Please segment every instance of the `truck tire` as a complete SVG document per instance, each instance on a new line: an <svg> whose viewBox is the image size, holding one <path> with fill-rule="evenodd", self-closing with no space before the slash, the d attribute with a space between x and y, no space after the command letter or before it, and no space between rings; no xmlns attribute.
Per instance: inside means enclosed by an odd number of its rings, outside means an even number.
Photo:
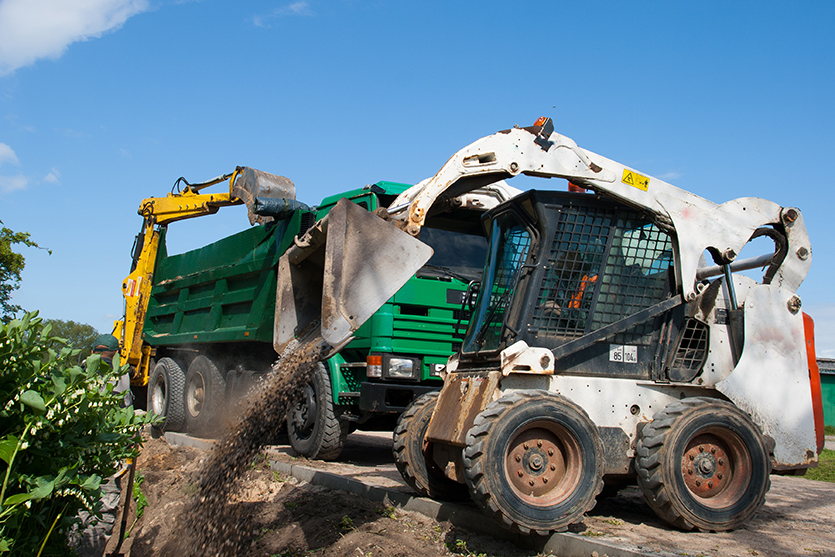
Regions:
<svg viewBox="0 0 835 557"><path fill-rule="evenodd" d="M320 362L304 392L303 398L287 412L287 432L291 447L299 454L308 458L323 460L336 460L341 453L351 424L338 418L334 407L330 376L324 364Z"/></svg>
<svg viewBox="0 0 835 557"><path fill-rule="evenodd" d="M723 531L734 529L745 523L763 506L770 483L771 462L768 450L759 429L748 415L728 402L695 396L671 404L656 415L638 436L636 465L639 483L648 504L661 519L682 530Z"/></svg>
<svg viewBox="0 0 835 557"><path fill-rule="evenodd" d="M434 462L431 455L432 446L424 438L440 392L432 392L423 395L413 401L400 416L393 434L393 452L397 468L404 480L417 494L434 499L450 501L461 501L469 499L469 493L466 485L448 479Z"/></svg>
<svg viewBox="0 0 835 557"><path fill-rule="evenodd" d="M225 380L213 362L205 356L201 355L195 358L190 365L186 374L184 398L186 431L196 435L205 435L212 434L224 412L225 404Z"/></svg>
<svg viewBox="0 0 835 557"><path fill-rule="evenodd" d="M467 445L463 454L464 474L472 496L486 514L491 516L506 528L526 535L532 532L547 536L551 531L565 531L568 526L581 520L584 514L593 508L603 485L603 450L597 428L582 408L562 396L545 391L527 390L510 393L491 403L476 418L466 437Z"/></svg>
<svg viewBox="0 0 835 557"><path fill-rule="evenodd" d="M152 369L149 379L147 394L147 409L154 414L164 418L163 422L155 427L162 431L180 431L184 422L184 407L183 398L185 378L181 368L172 358L161 358Z"/></svg>

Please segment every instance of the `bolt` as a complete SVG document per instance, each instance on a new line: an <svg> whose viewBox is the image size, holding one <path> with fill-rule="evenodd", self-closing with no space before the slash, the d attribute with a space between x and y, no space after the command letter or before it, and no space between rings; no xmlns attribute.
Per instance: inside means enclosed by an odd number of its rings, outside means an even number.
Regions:
<svg viewBox="0 0 835 557"><path fill-rule="evenodd" d="M523 445L523 448L526 450L528 450L530 447L529 443L525 442Z"/></svg>
<svg viewBox="0 0 835 557"><path fill-rule="evenodd" d="M718 473L717 476L718 479L721 480L723 479L723 475L722 473Z"/></svg>
<svg viewBox="0 0 835 557"><path fill-rule="evenodd" d="M515 461L518 462L522 461L521 460L521 457L518 455L515 456Z"/></svg>
<svg viewBox="0 0 835 557"><path fill-rule="evenodd" d="M551 464L550 467L551 470L554 471L556 470L556 468L555 464Z"/></svg>
<svg viewBox="0 0 835 557"><path fill-rule="evenodd" d="M789 209L783 214L783 218L786 223L790 225L795 221L796 221L798 217L798 212L794 209Z"/></svg>
<svg viewBox="0 0 835 557"><path fill-rule="evenodd" d="M541 448L542 446L542 442L543 441L539 440L537 442L537 447Z"/></svg>
<svg viewBox="0 0 835 557"><path fill-rule="evenodd" d="M532 488L535 484L534 480L530 480L529 483L529 484Z"/></svg>
<svg viewBox="0 0 835 557"><path fill-rule="evenodd" d="M696 486L698 487L701 486L701 483L698 479L696 482Z"/></svg>
<svg viewBox="0 0 835 557"><path fill-rule="evenodd" d="M690 475L694 474L693 473L693 469L688 469L687 472Z"/></svg>
<svg viewBox="0 0 835 557"><path fill-rule="evenodd" d="M547 477L543 477L543 483L546 484L548 483L548 479Z"/></svg>
<svg viewBox="0 0 835 557"><path fill-rule="evenodd" d="M519 166L516 162L512 162L510 165L510 170L515 173L516 172L518 171Z"/></svg>
<svg viewBox="0 0 835 557"><path fill-rule="evenodd" d="M718 461L718 463L720 466L724 465L724 461L721 457Z"/></svg>
<svg viewBox="0 0 835 557"><path fill-rule="evenodd" d="M712 455L716 453L716 448L714 447L712 447L710 451Z"/></svg>
<svg viewBox="0 0 835 557"><path fill-rule="evenodd" d="M549 448L547 451L547 453L549 456L553 456L554 455L554 451L553 448Z"/></svg>
<svg viewBox="0 0 835 557"><path fill-rule="evenodd" d="M809 256L809 250L805 247L800 247L796 252L797 257L800 259L805 261Z"/></svg>
<svg viewBox="0 0 835 557"><path fill-rule="evenodd" d="M690 460L693 461L695 457L693 456L695 455L690 454L689 457Z"/></svg>
<svg viewBox="0 0 835 557"><path fill-rule="evenodd" d="M699 453L704 452L704 447L700 445L699 448L699 452L701 452Z"/></svg>
<svg viewBox="0 0 835 557"><path fill-rule="evenodd" d="M792 314L796 314L800 310L801 306L801 301L799 297L795 295L787 302L788 309Z"/></svg>
<svg viewBox="0 0 835 557"><path fill-rule="evenodd" d="M519 477L523 477L524 474L522 470L521 469L517 471L518 478Z"/></svg>

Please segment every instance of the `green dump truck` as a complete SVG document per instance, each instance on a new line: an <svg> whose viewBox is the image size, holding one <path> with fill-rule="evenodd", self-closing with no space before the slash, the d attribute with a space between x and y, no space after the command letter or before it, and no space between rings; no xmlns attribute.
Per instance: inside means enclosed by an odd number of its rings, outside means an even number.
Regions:
<svg viewBox="0 0 835 557"><path fill-rule="evenodd" d="M159 429L208 436L218 430L237 402L258 385L277 358L273 345L274 328L282 313L275 307L278 260L299 235L330 211L342 197L372 212L385 208L411 186L390 182L379 183L325 198L316 208L296 203L272 214L274 218L256 219L257 225L195 250L168 256L165 244L167 226L157 226L156 260L147 276L151 284L141 329L143 353L147 359L145 378L138 372L132 382L138 398L147 400L148 409L165 418ZM480 278L487 245L480 218L484 210L516 192L507 186L477 202L450 203L430 217L419 238L434 249L434 256L355 333L353 340L319 366L301 401L287 414L287 435L295 451L310 458L337 459L347 436L354 429L393 429L397 416L419 395L440 388L439 374L449 356L457 350L468 323L467 292ZM126 296L142 289L128 277L123 285ZM135 254L144 248L141 237Z"/></svg>

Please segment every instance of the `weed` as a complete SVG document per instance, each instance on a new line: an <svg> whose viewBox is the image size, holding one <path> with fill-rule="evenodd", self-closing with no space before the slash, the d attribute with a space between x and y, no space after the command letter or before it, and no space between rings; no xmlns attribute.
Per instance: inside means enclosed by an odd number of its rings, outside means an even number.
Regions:
<svg viewBox="0 0 835 557"><path fill-rule="evenodd" d="M835 484L835 451L823 449L825 450L819 455L819 464L817 468L809 468L805 476L806 479L830 482Z"/></svg>
<svg viewBox="0 0 835 557"><path fill-rule="evenodd" d="M190 482L192 483L187 484L183 490L186 496L190 497L197 493L199 489L199 485L195 482Z"/></svg>
<svg viewBox="0 0 835 557"><path fill-rule="evenodd" d="M607 519L602 522L604 522L611 525L618 526L622 525L625 523L621 520L613 518L612 518L611 519Z"/></svg>
<svg viewBox="0 0 835 557"><path fill-rule="evenodd" d="M344 531L348 531L352 530L357 531L350 516L344 514L340 521L340 528Z"/></svg>
<svg viewBox="0 0 835 557"><path fill-rule="evenodd" d="M395 508L391 506L387 506L383 508L375 508L375 512L383 517L395 520L396 518Z"/></svg>
<svg viewBox="0 0 835 557"><path fill-rule="evenodd" d="M283 483L285 480L277 471L273 470L272 469L273 480L278 483Z"/></svg>
<svg viewBox="0 0 835 557"><path fill-rule="evenodd" d="M448 549L454 554L461 555L468 557L487 557L486 553L475 553L470 550L467 546L467 542L465 540L457 539L454 544L449 542L446 544Z"/></svg>
<svg viewBox="0 0 835 557"><path fill-rule="evenodd" d="M594 531L589 529L580 534L585 537L602 537L606 535L604 532L596 532Z"/></svg>

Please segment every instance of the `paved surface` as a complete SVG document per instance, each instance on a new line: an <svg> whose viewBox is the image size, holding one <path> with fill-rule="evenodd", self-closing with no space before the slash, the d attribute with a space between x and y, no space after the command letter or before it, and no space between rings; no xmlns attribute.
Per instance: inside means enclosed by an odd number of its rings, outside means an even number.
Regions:
<svg viewBox="0 0 835 557"><path fill-rule="evenodd" d="M835 451L835 436L826 436L825 439L825 449Z"/></svg>
<svg viewBox="0 0 835 557"><path fill-rule="evenodd" d="M573 526L569 531L546 538L514 536L490 521L474 505L442 503L415 496L403 482L393 462L390 433L356 432L350 435L339 464L296 457L288 446L280 445L269 448L270 456L274 470L307 482L346 491L409 510L474 531L492 534L533 550L532 554L552 552L561 557L587 556L592 555L615 557L640 555L669 556L693 555L714 556L736 555L742 557L753 555L785 556L804 555L835 555L835 484L811 481L796 477L772 476L772 486L765 506L748 525L733 532L714 533L680 532L659 521L643 501L636 487L625 488L616 495L600 501L581 524ZM166 438L172 443L208 448L212 443L183 435L166 433Z"/></svg>

